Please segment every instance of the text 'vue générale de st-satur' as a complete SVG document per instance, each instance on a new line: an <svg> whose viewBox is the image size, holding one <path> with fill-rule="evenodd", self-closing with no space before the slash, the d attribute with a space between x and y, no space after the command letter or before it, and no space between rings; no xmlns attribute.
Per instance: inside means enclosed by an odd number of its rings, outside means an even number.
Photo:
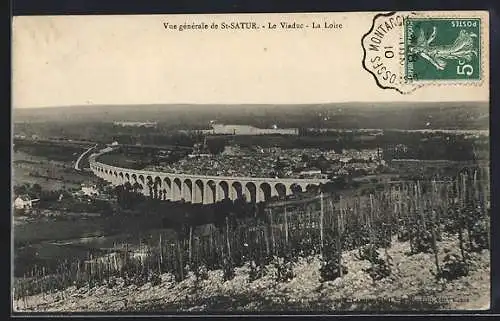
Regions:
<svg viewBox="0 0 500 321"><path fill-rule="evenodd" d="M326 21L305 23L293 22L274 22L260 23L249 21L247 22L215 22L183 23L182 24L167 22L163 22L164 29L174 31L199 30L197 31L212 30L254 30L263 29L278 30L288 29L292 30L297 29L341 29L344 27L342 23L338 23L334 21Z"/></svg>

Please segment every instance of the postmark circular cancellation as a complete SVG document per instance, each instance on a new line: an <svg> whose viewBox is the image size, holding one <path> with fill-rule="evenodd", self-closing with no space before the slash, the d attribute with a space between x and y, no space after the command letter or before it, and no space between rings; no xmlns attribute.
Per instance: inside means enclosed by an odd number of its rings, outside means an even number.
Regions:
<svg viewBox="0 0 500 321"><path fill-rule="evenodd" d="M372 74L377 85L383 89L393 89L403 94L407 94L423 86L430 85L477 85L483 82L484 59L482 47L483 29L481 17L463 16L459 14L451 16L432 15L415 12L391 12L376 15L370 30L362 38L362 45L364 53L362 63L365 70Z"/></svg>

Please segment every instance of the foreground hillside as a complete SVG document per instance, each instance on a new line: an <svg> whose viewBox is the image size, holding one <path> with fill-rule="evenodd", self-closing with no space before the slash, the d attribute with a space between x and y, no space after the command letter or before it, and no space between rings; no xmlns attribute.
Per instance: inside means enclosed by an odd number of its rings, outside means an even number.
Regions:
<svg viewBox="0 0 500 321"><path fill-rule="evenodd" d="M237 267L234 279L223 283L222 270L209 271L209 279L197 282L193 274L180 283L175 283L171 275L163 273L161 285L153 286L149 283L141 287L133 285L125 287L122 280L118 280L118 285L110 289L106 286L90 289L86 286L77 290L74 286L63 291L51 294L33 296L14 302L14 311L60 312L133 311L147 312L160 311L166 312L213 311L255 312L264 311L334 311L351 310L355 311L420 310L441 310L452 309L483 310L489 308L490 296L490 258L489 251L471 254L470 261L471 271L468 276L451 281L436 282L432 272L434 268L434 255L421 253L410 256L406 256L410 244L396 242L387 252L393 259L392 275L374 283L364 269L370 266L368 261L360 260L356 257L357 251L345 252L343 259L348 269L348 274L333 281L321 283L319 274L320 262L319 256L300 258L294 268L295 278L286 283L277 283L275 277L276 269L272 266L268 266L268 274L252 283L248 282L249 266ZM458 248L457 240L448 238L442 241L447 248ZM441 260L446 253L440 253Z"/></svg>

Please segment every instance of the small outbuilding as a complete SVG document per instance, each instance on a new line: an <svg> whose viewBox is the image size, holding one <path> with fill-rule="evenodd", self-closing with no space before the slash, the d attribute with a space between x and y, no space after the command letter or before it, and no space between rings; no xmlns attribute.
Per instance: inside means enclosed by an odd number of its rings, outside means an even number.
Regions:
<svg viewBox="0 0 500 321"><path fill-rule="evenodd" d="M14 208L17 209L28 209L32 208L35 203L39 201L39 199L32 199L27 195L19 195L14 201Z"/></svg>

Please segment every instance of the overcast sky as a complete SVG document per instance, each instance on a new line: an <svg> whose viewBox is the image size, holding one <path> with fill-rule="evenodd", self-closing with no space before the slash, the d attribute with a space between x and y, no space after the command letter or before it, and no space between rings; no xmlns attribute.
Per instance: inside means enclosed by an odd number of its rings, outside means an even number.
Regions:
<svg viewBox="0 0 500 321"><path fill-rule="evenodd" d="M343 29L335 31L209 31L165 31L163 22L178 23L196 21L238 21L253 20L262 25L268 21L278 22L284 20L283 15L261 16L245 16L239 19L226 17L146 16L97 16L15 17L13 29L13 104L15 108L97 104L162 104L175 103L258 104L323 103L357 101L488 101L488 83L481 87L467 86L437 86L419 89L410 95L402 95L392 90L383 90L377 87L372 76L361 67L362 56L361 37L371 26L373 14L361 13L346 17L344 13L328 17L321 15L295 15L294 20L307 22L328 20L343 24Z"/></svg>

